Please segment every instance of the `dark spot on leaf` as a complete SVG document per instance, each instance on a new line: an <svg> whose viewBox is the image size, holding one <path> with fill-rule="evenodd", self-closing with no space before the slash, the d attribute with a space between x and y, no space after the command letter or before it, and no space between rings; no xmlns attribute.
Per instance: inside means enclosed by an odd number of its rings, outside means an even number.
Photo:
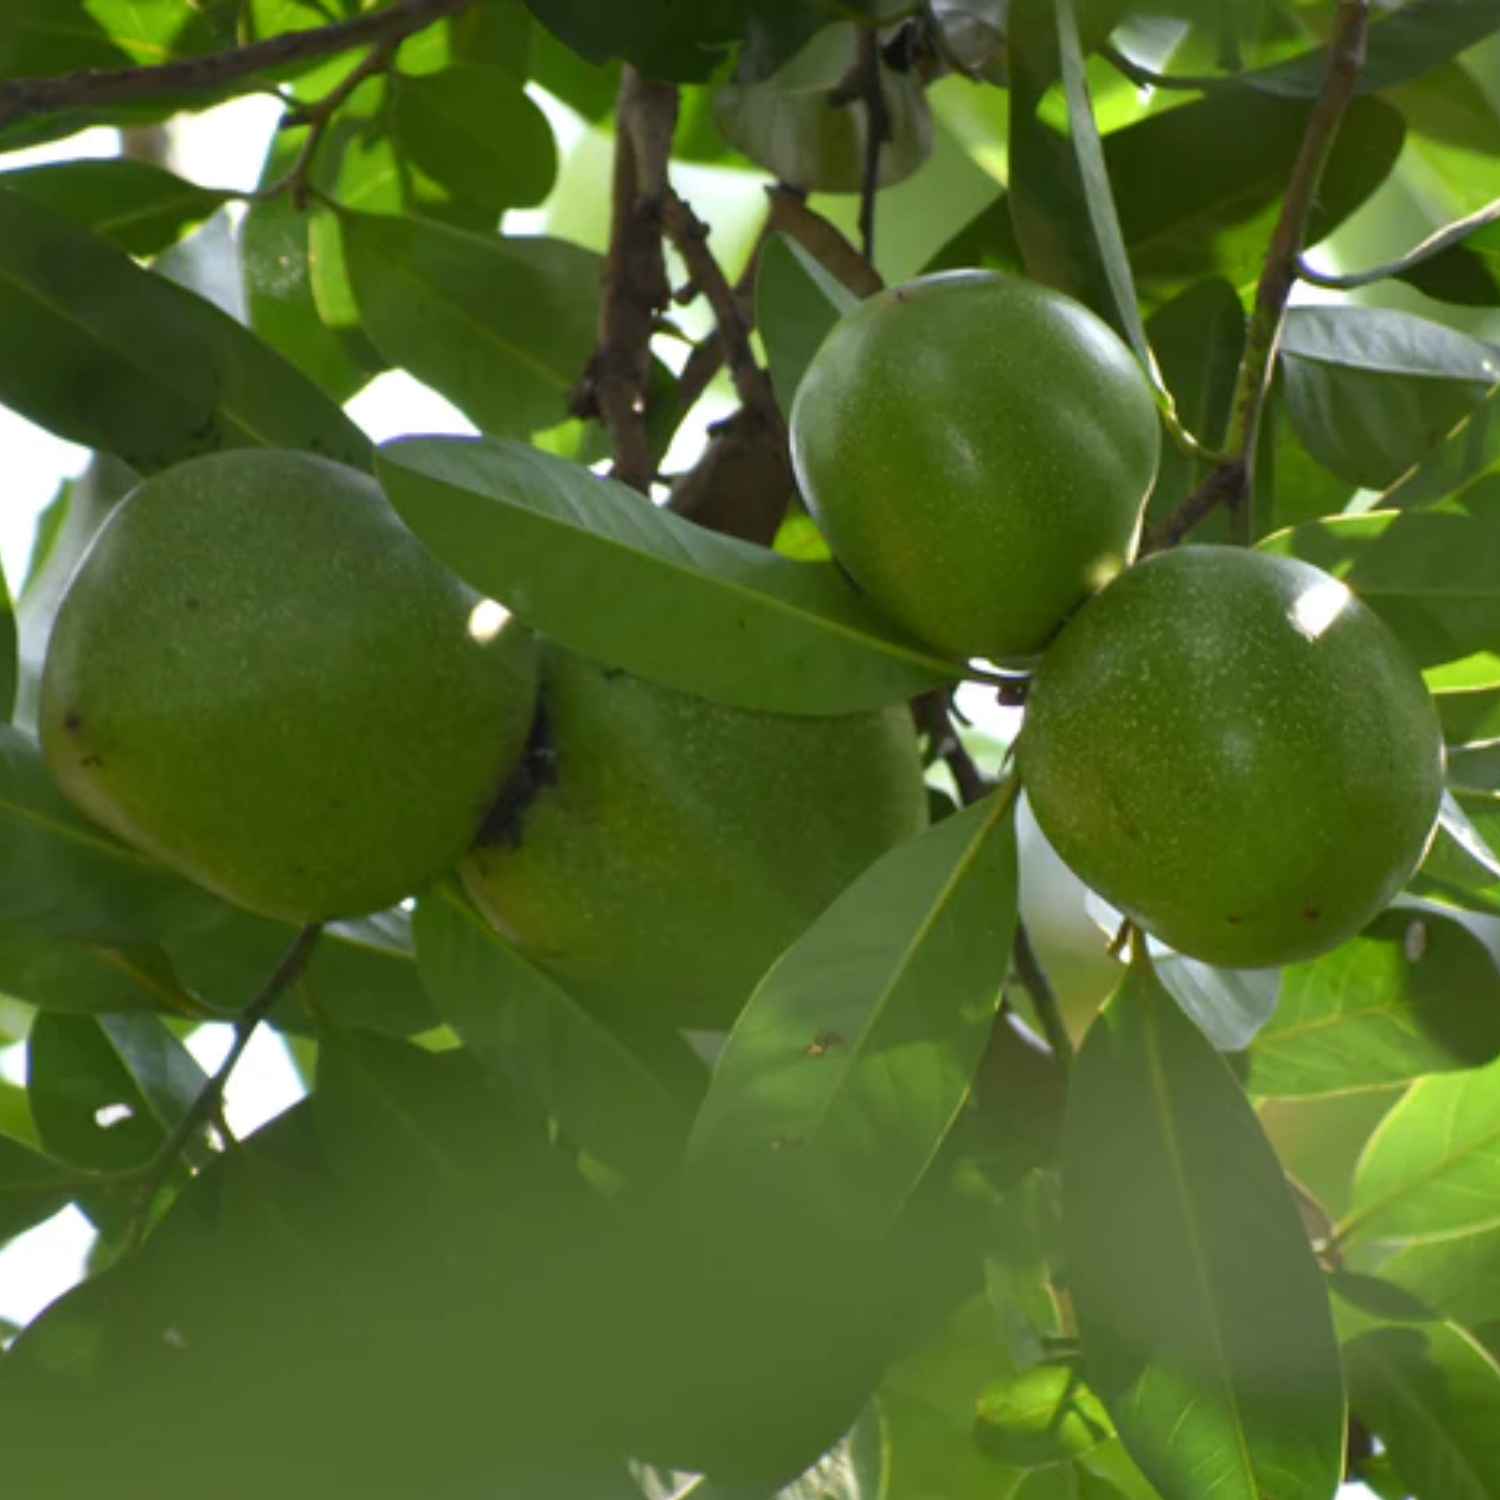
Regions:
<svg viewBox="0 0 1500 1500"><path fill-rule="evenodd" d="M1317 921L1321 916L1321 909L1317 905L1309 904L1303 908L1301 914L1304 919L1310 921Z"/></svg>
<svg viewBox="0 0 1500 1500"><path fill-rule="evenodd" d="M79 764L81 768L101 768L104 764L102 757L96 754L91 754L81 758Z"/></svg>
<svg viewBox="0 0 1500 1500"><path fill-rule="evenodd" d="M184 600L185 608L190 611L197 611L201 606L201 601L194 597L189 597Z"/></svg>
<svg viewBox="0 0 1500 1500"><path fill-rule="evenodd" d="M624 669L614 666L607 666L602 668L601 673L604 680L609 681L614 681L627 675Z"/></svg>
<svg viewBox="0 0 1500 1500"><path fill-rule="evenodd" d="M838 1033L831 1031L824 1031L816 1035L805 1050L805 1055L812 1058L821 1058L833 1047L841 1043L843 1039Z"/></svg>
<svg viewBox="0 0 1500 1500"><path fill-rule="evenodd" d="M1233 925L1239 925L1243 921L1242 917L1234 915L1228 915L1225 919L1228 924Z"/></svg>

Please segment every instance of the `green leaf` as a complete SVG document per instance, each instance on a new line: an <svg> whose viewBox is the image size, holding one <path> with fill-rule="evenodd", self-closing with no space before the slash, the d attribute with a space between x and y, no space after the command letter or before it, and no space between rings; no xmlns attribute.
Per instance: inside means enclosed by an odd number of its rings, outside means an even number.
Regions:
<svg viewBox="0 0 1500 1500"><path fill-rule="evenodd" d="M1157 977L1178 1004L1220 1052L1236 1052L1248 1046L1276 1011L1282 974L1279 969L1235 970L1221 968L1173 953L1156 960Z"/></svg>
<svg viewBox="0 0 1500 1500"><path fill-rule="evenodd" d="M1406 1082L1427 1073L1474 1068L1500 1056L1500 971L1487 947L1461 923L1433 912L1392 910L1377 918L1363 933L1320 959L1285 969L1277 1012L1249 1052L1248 1090L1262 1096L1308 1096Z"/></svg>
<svg viewBox="0 0 1500 1500"><path fill-rule="evenodd" d="M455 197L480 206L493 222L508 208L536 206L548 195L557 173L557 153L547 118L522 90L520 82L500 68L458 64L422 77L398 79L395 97L394 126L398 142L409 159Z"/></svg>
<svg viewBox="0 0 1500 1500"><path fill-rule="evenodd" d="M80 1176L65 1165L5 1135L0 1135L0 1243L10 1239L52 1216L68 1202L81 1185Z"/></svg>
<svg viewBox="0 0 1500 1500"><path fill-rule="evenodd" d="M495 440L413 438L385 445L378 456L380 478L402 519L435 554L469 582L569 649L680 690L739 707L807 714L854 712L903 699L956 675L958 669L899 636L859 597L833 564L799 563L748 543L714 534L653 506L635 492L531 448Z"/></svg>
<svg viewBox="0 0 1500 1500"><path fill-rule="evenodd" d="M162 1010L180 1015L197 1013L197 1002L182 989L162 948L143 944L111 945L58 940L0 927L0 993L26 1001L40 1009L84 1013Z"/></svg>
<svg viewBox="0 0 1500 1500"><path fill-rule="evenodd" d="M740 38L745 24L744 0L705 0L687 7L678 0L637 0L625 7L612 0L526 0L535 17L572 50L596 65L622 57L650 78L680 82L703 81L722 60L724 49Z"/></svg>
<svg viewBox="0 0 1500 1500"><path fill-rule="evenodd" d="M1001 791L892 851L856 880L770 971L742 1012L721 1055L689 1145L686 1184L689 1202L713 1206L727 1197L776 1205L796 1222L825 1223L855 1243L884 1234L916 1187L960 1110L989 1035L1009 964L1017 901L1013 799Z"/></svg>
<svg viewBox="0 0 1500 1500"><path fill-rule="evenodd" d="M1492 561L1500 546L1500 522L1457 513L1381 511L1327 518L1279 532L1259 544L1261 550L1308 561L1339 579L1383 618L1422 668L1454 661L1484 650L1500 649L1500 580Z"/></svg>
<svg viewBox="0 0 1500 1500"><path fill-rule="evenodd" d="M1194 282L1154 312L1147 324L1147 334L1183 425L1203 443L1215 448L1225 437L1244 338L1245 314L1233 285L1222 278L1214 277ZM1208 466L1196 463L1171 443L1163 443L1157 479L1148 504L1147 527L1173 514L1206 474ZM1194 530L1194 540L1223 540L1227 533L1227 520L1222 514Z"/></svg>
<svg viewBox="0 0 1500 1500"><path fill-rule="evenodd" d="M1421 1079L1382 1121L1361 1156L1355 1179L1351 1213L1338 1226L1339 1238L1403 1243L1445 1238L1500 1224L1500 1063L1476 1070Z"/></svg>
<svg viewBox="0 0 1500 1500"><path fill-rule="evenodd" d="M1497 1500L1500 1490L1500 1367L1468 1331L1452 1323L1435 1322L1370 1328L1345 1344L1344 1355L1352 1409L1379 1439L1396 1472L1415 1495L1454 1500Z"/></svg>
<svg viewBox="0 0 1500 1500"><path fill-rule="evenodd" d="M309 1012L338 1024L403 1038L432 1028L439 1023L417 976L404 914L384 913L362 919L332 923L326 929L293 993L275 1010L275 1021L286 1029L307 1030ZM181 982L220 1013L237 1013L253 1001L296 936L295 927L225 907L214 922L169 937L166 946Z"/></svg>
<svg viewBox="0 0 1500 1500"><path fill-rule="evenodd" d="M1362 1262L1377 1263L1381 1279L1413 1294L1438 1313L1471 1329L1500 1321L1500 1227L1444 1239L1418 1242L1400 1247L1393 1255L1379 1246L1355 1253Z"/></svg>
<svg viewBox="0 0 1500 1500"><path fill-rule="evenodd" d="M153 164L123 157L111 159L86 159L33 167L2 174L0 185L75 222L115 247L134 257L151 257L179 240L189 228L200 224L229 201L230 193L201 187Z"/></svg>
<svg viewBox="0 0 1500 1500"><path fill-rule="evenodd" d="M1436 299L1460 304L1486 306L1500 304L1500 225L1492 218L1471 226L1467 220L1451 226L1449 234L1434 241L1429 252L1408 259L1397 273L1399 278Z"/></svg>
<svg viewBox="0 0 1500 1500"><path fill-rule="evenodd" d="M1396 481L1381 499L1387 508L1410 510L1421 508L1452 497L1455 503L1461 502L1472 488L1487 486L1500 462L1500 421L1495 418L1500 409L1500 383L1493 383L1485 397L1435 447L1431 454Z"/></svg>
<svg viewBox="0 0 1500 1500"><path fill-rule="evenodd" d="M771 235L762 248L758 262L755 291L756 325L766 346L769 371L778 402L784 412L790 412L797 386L823 339L843 314L856 305L858 300L796 242L782 232Z"/></svg>
<svg viewBox="0 0 1500 1500"><path fill-rule="evenodd" d="M136 1168L150 1160L207 1080L180 1042L154 1017L143 1015L96 1017L45 1012L36 1018L28 1042L29 1095L41 1142L54 1155L78 1167L104 1172ZM189 1152L202 1159L201 1146Z"/></svg>
<svg viewBox="0 0 1500 1500"><path fill-rule="evenodd" d="M498 239L418 219L348 214L339 221L351 282L367 334L384 355L449 398L484 431L521 437L558 424L568 415L567 401L593 350L599 261L593 253L558 239Z"/></svg>
<svg viewBox="0 0 1500 1500"><path fill-rule="evenodd" d="M1446 686L1429 682L1442 723L1445 741L1451 746L1494 743L1500 740L1500 688L1489 683ZM1492 669L1500 681L1500 666Z"/></svg>
<svg viewBox="0 0 1500 1500"><path fill-rule="evenodd" d="M74 810L55 788L33 741L18 730L0 727L0 827L8 857L0 863L0 923L27 934L111 942L156 937L203 923L221 908L217 900L165 871L111 837Z"/></svg>
<svg viewBox="0 0 1500 1500"><path fill-rule="evenodd" d="M687 1110L620 1037L505 943L451 884L443 884L420 899L414 923L419 971L438 1012L508 1095L529 1102L553 1118L566 1139L633 1174L650 1175L672 1167L688 1132Z"/></svg>
<svg viewBox="0 0 1500 1500"><path fill-rule="evenodd" d="M14 716L20 670L17 621L14 600L2 569L0 571L0 722L8 722Z"/></svg>
<svg viewBox="0 0 1500 1500"><path fill-rule="evenodd" d="M154 471L199 453L243 445L307 449L367 467L369 445L345 415L302 376L247 331L211 305L150 273L70 221L0 185L0 322L8 331L0 352L0 401L65 438L118 455L141 473Z"/></svg>
<svg viewBox="0 0 1500 1500"><path fill-rule="evenodd" d="M977 1436L980 1446L998 1462L1020 1468L1035 1468L1064 1461L1109 1439L1114 1433L1108 1416L1074 1365L1062 1361L1037 1364L983 1390L977 1402Z"/></svg>
<svg viewBox="0 0 1500 1500"><path fill-rule="evenodd" d="M1500 375L1500 364L1490 346L1429 320L1384 308L1294 308L1286 320L1280 347L1290 417L1300 439L1314 457L1337 476L1367 488L1383 489L1428 455L1454 427L1475 408Z"/></svg>
<svg viewBox="0 0 1500 1500"><path fill-rule="evenodd" d="M237 0L88 0L87 10L107 29L113 42L137 65L149 66L206 51L232 47L236 38Z"/></svg>
<svg viewBox="0 0 1500 1500"><path fill-rule="evenodd" d="M1208 1492L1224 1500L1329 1500L1342 1471L1344 1414L1336 1341L1322 1279L1276 1156L1229 1070L1139 958L1088 1034L1072 1079L1062 1161L1068 1272L1090 1383L1110 1413L1126 1447L1165 1500L1199 1500Z"/></svg>

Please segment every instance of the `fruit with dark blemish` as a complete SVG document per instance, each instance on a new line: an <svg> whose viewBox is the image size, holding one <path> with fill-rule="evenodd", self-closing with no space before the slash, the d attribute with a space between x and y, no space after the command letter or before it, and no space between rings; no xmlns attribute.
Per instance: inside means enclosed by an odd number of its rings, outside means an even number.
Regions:
<svg viewBox="0 0 1500 1500"><path fill-rule="evenodd" d="M1078 876L1140 925L1186 955L1229 967L1273 966L1317 956L1357 932L1398 893L1419 864L1435 825L1444 767L1440 725L1422 678L1384 623L1334 578L1300 561L1226 547L1189 547L1139 563L1078 612L1046 654L1033 680L1016 754L1038 825Z"/></svg>
<svg viewBox="0 0 1500 1500"><path fill-rule="evenodd" d="M522 754L536 699L535 644L439 564L403 526L373 479L325 459L290 452L233 451L183 463L144 482L113 513L79 569L56 618L44 674L39 726L48 762L61 787L85 812L135 846L247 909L297 922L352 915L389 906L452 867Z"/></svg>

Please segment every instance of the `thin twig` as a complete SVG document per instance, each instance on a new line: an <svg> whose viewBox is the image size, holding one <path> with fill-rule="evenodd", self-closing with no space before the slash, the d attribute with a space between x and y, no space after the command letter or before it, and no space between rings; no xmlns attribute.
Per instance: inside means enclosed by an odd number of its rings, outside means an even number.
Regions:
<svg viewBox="0 0 1500 1500"><path fill-rule="evenodd" d="M1423 262L1460 243L1472 233L1500 220L1500 198L1441 228L1425 238L1404 255L1390 262L1360 272L1330 273L1320 271L1308 264L1304 255L1298 256L1297 273L1303 279L1320 287L1337 290L1354 290L1385 280L1402 276Z"/></svg>
<svg viewBox="0 0 1500 1500"><path fill-rule="evenodd" d="M876 211L882 155L893 136L892 120L884 92L878 33L872 25L861 29L859 70L860 98L866 109L866 125L862 171L859 225L862 254L867 263L874 264Z"/></svg>
<svg viewBox="0 0 1500 1500"><path fill-rule="evenodd" d="M1029 996L1046 1041L1064 1072L1070 1072L1075 1058L1075 1047L1066 1026L1056 994L1039 961L1024 922L1018 920L1013 947L1013 960L1016 977Z"/></svg>
<svg viewBox="0 0 1500 1500"><path fill-rule="evenodd" d="M916 698L912 703L913 719L919 731L927 736L934 756L943 760L953 778L963 804L967 806L979 801L993 789L994 783L982 773L964 745L952 718L950 691L935 689Z"/></svg>
<svg viewBox="0 0 1500 1500"><path fill-rule="evenodd" d="M1136 62L1114 45L1107 43L1099 49L1099 54L1130 82L1141 88L1203 92L1235 82L1233 75L1171 75L1154 71Z"/></svg>
<svg viewBox="0 0 1500 1500"><path fill-rule="evenodd" d="M1184 502L1177 512L1157 527L1148 541L1160 547L1180 538L1221 503L1229 504L1241 542L1249 540L1248 463L1271 380L1289 296L1298 274L1298 262L1314 208L1317 190L1346 110L1353 99L1364 60L1368 22L1368 0L1339 0L1329 47L1329 69L1319 97L1308 120L1258 282L1233 398L1224 460Z"/></svg>
<svg viewBox="0 0 1500 1500"><path fill-rule="evenodd" d="M395 42L466 9L473 0L404 0L397 4L322 27L285 33L233 49L190 57L155 66L84 70L50 77L17 77L0 84L0 129L35 116L76 109L93 110L176 94L202 93L253 78L271 68L330 55L384 39Z"/></svg>
<svg viewBox="0 0 1500 1500"><path fill-rule="evenodd" d="M139 1248L150 1226L152 1211L161 1188L195 1134L220 1112L227 1084L256 1031L282 996L300 980L322 934L322 924L311 924L301 929L257 996L236 1018L234 1039L224 1062L202 1088L143 1172L125 1238L126 1255Z"/></svg>
<svg viewBox="0 0 1500 1500"><path fill-rule="evenodd" d="M884 282L871 264L834 224L808 205L806 195L795 189L779 184L768 190L770 220L769 230L787 233L855 297L864 298L882 289Z"/></svg>
<svg viewBox="0 0 1500 1500"><path fill-rule="evenodd" d="M338 111L365 82L390 68L400 44L400 38L387 37L379 40L350 72L320 100L301 108L295 116L283 120L281 129L307 127L308 134L291 167L275 182L251 195L252 201L267 201L285 193L298 212L306 209L311 183L311 171L328 130Z"/></svg>

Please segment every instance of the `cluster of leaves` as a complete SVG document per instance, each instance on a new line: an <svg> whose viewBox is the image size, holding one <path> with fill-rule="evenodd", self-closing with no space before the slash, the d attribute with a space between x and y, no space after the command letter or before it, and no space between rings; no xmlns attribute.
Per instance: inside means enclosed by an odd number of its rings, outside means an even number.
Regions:
<svg viewBox="0 0 1500 1500"><path fill-rule="evenodd" d="M1347 1466L1390 1500L1500 1496L1500 968L1479 934L1500 911L1500 430L1496 427L1500 214L1476 211L1500 193L1500 14L1464 0L1414 0L1377 19L1305 227L1311 265L1377 266L1368 293L1264 313L1262 259L1318 118L1337 6L1292 0L890 5L771 0L360 5L354 0L10 0L0 36L0 150L105 121L135 128L258 86L279 91L288 116L248 201L132 158L17 169L0 174L0 402L100 456L49 511L0 656L14 724L0 730L0 1025L26 1042L27 1086L0 1085L0 1236L13 1237L74 1202L99 1230L96 1274L18 1333L0 1362L0 1472L19 1494L171 1493L666 1496L692 1471L697 1495L1045 1500L1329 1500ZM769 973L721 1049L592 1013L488 930L453 886L422 892L414 910L333 926L273 1016L307 1073L309 1097L246 1140L228 1143L184 1037L250 1006L295 933L224 906L108 839L58 797L29 734L37 661L63 578L131 478L225 446L302 448L375 470L409 526L457 572L572 649L706 697L778 713L838 713L950 689L966 670L896 633L852 590L795 513L749 325L783 411L819 338L875 271L841 232L879 215L884 274L984 263L1052 283L1109 318L1158 377L1163 408L1198 440L1167 456L1148 520L1168 523L1227 459L1249 468L1235 522L1255 543L1335 572L1382 614L1430 676L1454 755L1440 833L1405 905L1326 958L1264 977L1137 955L1071 1061L1050 991L1016 949L1019 869L1013 785L972 796L855 883ZM879 26L874 78L917 76L933 125L927 163L871 202L772 192L767 232L737 289L655 187L643 98L672 101L661 161L727 167L753 213L763 181L712 126L712 92L728 76L778 111L777 69L828 26ZM636 418L655 469L721 359L758 436L698 482L771 518L776 549L705 528L640 494L581 468ZM567 175L610 131L619 97L618 146L717 316L696 338L622 270L639 205ZM443 394L485 435L370 445L341 404L384 369L407 370ZM270 54L248 79L226 56L398 12L407 29ZM42 108L26 79L155 66L160 88L59 87ZM1274 378L1246 424L1235 400L1259 341L1280 330ZM584 137L567 166L528 82L569 106ZM547 201L556 238L496 231L505 213Z"/></svg>

